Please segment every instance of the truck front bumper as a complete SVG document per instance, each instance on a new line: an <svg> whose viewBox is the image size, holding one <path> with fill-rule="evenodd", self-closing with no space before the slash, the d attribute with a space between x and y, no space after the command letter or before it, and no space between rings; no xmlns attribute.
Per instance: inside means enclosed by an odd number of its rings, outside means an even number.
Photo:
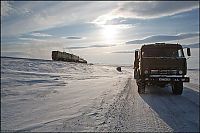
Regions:
<svg viewBox="0 0 200 133"><path fill-rule="evenodd" d="M147 77L146 76L145 81L151 81L166 82L189 82L190 81L189 77Z"/></svg>

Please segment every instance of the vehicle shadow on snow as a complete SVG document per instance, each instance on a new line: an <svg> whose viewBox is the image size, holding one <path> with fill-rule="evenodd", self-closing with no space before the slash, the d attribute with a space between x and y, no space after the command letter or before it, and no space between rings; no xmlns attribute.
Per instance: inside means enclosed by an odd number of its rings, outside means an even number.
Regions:
<svg viewBox="0 0 200 133"><path fill-rule="evenodd" d="M157 113L162 120L176 132L199 132L199 92L193 91L192 89L184 87L183 94L181 95L176 95L172 94L171 87L172 86L168 86L161 88L162 87L151 86L147 86L146 89L146 94L142 94L140 95L143 100Z"/></svg>

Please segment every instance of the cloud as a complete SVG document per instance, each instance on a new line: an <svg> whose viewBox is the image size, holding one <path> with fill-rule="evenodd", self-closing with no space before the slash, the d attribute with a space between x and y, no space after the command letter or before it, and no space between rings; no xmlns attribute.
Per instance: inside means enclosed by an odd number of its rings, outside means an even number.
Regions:
<svg viewBox="0 0 200 133"><path fill-rule="evenodd" d="M117 51L113 52L110 53L121 53L123 54L124 53L134 53L134 51Z"/></svg>
<svg viewBox="0 0 200 133"><path fill-rule="evenodd" d="M133 24L106 24L102 26L103 28L108 27L113 27L113 28L118 30L123 29L127 29L135 27Z"/></svg>
<svg viewBox="0 0 200 133"><path fill-rule="evenodd" d="M46 41L44 40L33 38L20 37L19 39L25 41Z"/></svg>
<svg viewBox="0 0 200 133"><path fill-rule="evenodd" d="M29 8L22 5L24 5L23 2L19 1L18 2L10 1L1 1L1 16L3 16L2 20L6 19L4 17L4 16L11 17L21 18L21 16L28 16L32 15L33 12L29 9L27 9ZM19 6L16 6L17 5Z"/></svg>
<svg viewBox="0 0 200 133"><path fill-rule="evenodd" d="M140 40L141 39L126 42L126 44L140 44L147 43L160 42L167 41L180 40L194 37L198 37L199 35L199 33L183 33L185 34L171 35L156 35L148 37L145 38Z"/></svg>
<svg viewBox="0 0 200 133"><path fill-rule="evenodd" d="M26 33L34 31L38 31L56 27L60 27L62 26L69 25L77 23L85 23L90 22L99 16L106 13L112 9L116 6L116 3L112 2L107 2L105 5L105 2L89 2L91 1L86 2L80 1L82 2L70 1L61 1L57 2L53 1L49 2L39 2L33 1L29 2L21 1L20 3L18 2L13 2L12 5L16 10L17 11L21 9L21 8L26 9L24 12L28 11L27 15L22 15L18 17L11 17L8 24L6 21L2 23L2 33L4 36L13 35L17 35ZM18 14L17 13L16 11L14 15Z"/></svg>
<svg viewBox="0 0 200 133"><path fill-rule="evenodd" d="M197 1L183 1L185 2L179 1L145 1L141 2L125 2L119 6L119 7L115 12L120 14L120 16L135 18L147 19L152 18L157 18L165 16L169 16L184 12L189 11L196 8L199 8L198 3Z"/></svg>
<svg viewBox="0 0 200 133"><path fill-rule="evenodd" d="M62 37L60 38L67 39L76 39L74 40L79 39L77 40L81 39L85 39L85 37L72 36L68 36L70 37Z"/></svg>
<svg viewBox="0 0 200 133"><path fill-rule="evenodd" d="M67 47L64 49L79 49L92 48L99 48L108 47L117 46L115 45L90 45L90 46L76 47Z"/></svg>
<svg viewBox="0 0 200 133"><path fill-rule="evenodd" d="M185 49L185 47L194 48L199 48L199 43L196 43L192 44L182 45Z"/></svg>
<svg viewBox="0 0 200 133"><path fill-rule="evenodd" d="M91 45L88 47L92 48L90 47L108 47L117 46L115 45Z"/></svg>
<svg viewBox="0 0 200 133"><path fill-rule="evenodd" d="M169 2L165 1L156 1L150 2L146 1L140 2L124 2L120 1L114 2L110 1L106 2L98 1L94 2L90 1L85 2L81 1L82 2L70 1L64 1L54 2L56 1L43 2L31 1L29 2L21 1L20 2L16 1L8 2L4 1L2 6L1 13L3 16L8 15L14 8L13 16L10 16L8 24L7 20L2 22L2 34L3 36L24 34L29 32L43 30L56 27L60 27L66 25L70 25L76 23L88 23L93 22L101 24L106 24L107 21L120 17L125 18L155 18L172 15L183 12L191 10L198 7L198 2L193 2L187 1L181 2L173 1ZM121 28L131 28L131 25L121 24Z"/></svg>
<svg viewBox="0 0 200 133"><path fill-rule="evenodd" d="M129 2L125 1L127 2L119 2L117 7L113 9L109 12L100 16L92 22L99 25L103 25L115 19L119 18L123 18L142 19L151 19L174 15L185 12L190 11L194 9L199 8L199 4L198 1L183 1L185 2L179 1L139 1Z"/></svg>
<svg viewBox="0 0 200 133"><path fill-rule="evenodd" d="M9 14L13 9L9 3L8 1L1 1L1 16L8 16Z"/></svg>
<svg viewBox="0 0 200 133"><path fill-rule="evenodd" d="M53 36L48 34L35 32L36 33L31 33L30 35L38 37L48 37Z"/></svg>

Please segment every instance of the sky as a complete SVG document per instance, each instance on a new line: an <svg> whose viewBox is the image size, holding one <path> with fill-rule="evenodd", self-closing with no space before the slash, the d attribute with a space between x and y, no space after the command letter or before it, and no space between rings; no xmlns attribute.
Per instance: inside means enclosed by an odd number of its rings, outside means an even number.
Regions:
<svg viewBox="0 0 200 133"><path fill-rule="evenodd" d="M132 64L134 57L134 50L139 48L144 44L159 42L172 43L179 43L185 46L191 47L194 52L193 57L197 60L192 61L197 64L199 44L199 5L198 1L116 1L51 1L1 1L1 56L19 57L45 59L51 59L51 52L54 50L64 51L79 55L91 63L116 64Z"/></svg>

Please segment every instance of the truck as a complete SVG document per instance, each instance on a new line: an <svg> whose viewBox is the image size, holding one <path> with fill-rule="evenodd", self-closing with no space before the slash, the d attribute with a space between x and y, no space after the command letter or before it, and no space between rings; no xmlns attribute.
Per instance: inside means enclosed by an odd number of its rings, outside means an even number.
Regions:
<svg viewBox="0 0 200 133"><path fill-rule="evenodd" d="M187 71L187 63L186 58L184 54L184 48L179 44L178 44L156 43L154 44L147 44L142 45L140 49L135 50L134 71L134 79L136 79L136 81L138 88L138 93L141 94L145 93L145 87L148 85L155 85L163 87L168 84L171 85L172 90L173 94L177 95L181 95L183 91L183 82L189 82L189 77L186 77ZM188 58L190 56L191 56L190 48L186 48Z"/></svg>
<svg viewBox="0 0 200 133"><path fill-rule="evenodd" d="M82 63L86 63L87 65L87 61L82 58L78 57L80 56L75 55L65 52L56 51L52 51L52 60L56 61L60 61L73 62Z"/></svg>

